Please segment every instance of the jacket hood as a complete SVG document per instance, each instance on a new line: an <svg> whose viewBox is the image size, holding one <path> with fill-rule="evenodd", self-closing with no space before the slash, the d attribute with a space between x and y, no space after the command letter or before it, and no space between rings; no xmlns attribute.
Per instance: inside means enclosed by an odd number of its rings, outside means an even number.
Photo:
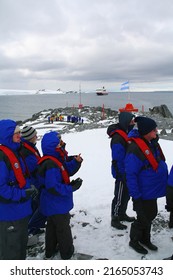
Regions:
<svg viewBox="0 0 173 280"><path fill-rule="evenodd" d="M119 123L122 129L126 131L128 131L128 128L130 123L133 118L135 118L135 115L131 114L133 113L127 112L121 112L119 115Z"/></svg>
<svg viewBox="0 0 173 280"><path fill-rule="evenodd" d="M17 125L17 123L15 121L8 119L4 120L1 120L0 123L0 144L2 144L12 149L13 150L17 150L20 146L20 144L18 143L13 142L13 136L15 129Z"/></svg>
<svg viewBox="0 0 173 280"><path fill-rule="evenodd" d="M55 156L57 155L56 150L55 150L57 146L60 142L59 135L59 133L55 131L50 131L52 132L49 132L45 134L44 135L42 139L41 144L43 155L48 155Z"/></svg>
<svg viewBox="0 0 173 280"><path fill-rule="evenodd" d="M111 124L107 129L107 135L108 133L109 137L112 137L111 134L113 131L120 129L119 124Z"/></svg>

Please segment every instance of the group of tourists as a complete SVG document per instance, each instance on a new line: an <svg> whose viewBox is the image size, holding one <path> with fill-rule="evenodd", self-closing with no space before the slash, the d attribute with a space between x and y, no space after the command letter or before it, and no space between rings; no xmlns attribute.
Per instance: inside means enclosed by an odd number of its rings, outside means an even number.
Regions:
<svg viewBox="0 0 173 280"><path fill-rule="evenodd" d="M147 254L149 250L157 251L158 247L151 242L151 230L152 222L158 213L157 204L157 199L166 196L165 207L170 213L169 227L173 228L173 167L172 167L169 175L165 158L162 150L158 142L159 140L156 122L150 118L142 116L135 117L131 112L121 112L119 115L119 123L108 126L107 133L111 139L112 167L112 175L115 180L114 196L112 201L111 214L111 226L117 229L122 230L128 227L121 222L124 221L131 222L130 237L129 246L139 253L143 254ZM132 197L133 205L133 209L136 213L137 217L130 217L126 214L129 198ZM137 129L133 127L137 123ZM172 256L167 259L173 259L173 256Z"/></svg>
<svg viewBox="0 0 173 280"><path fill-rule="evenodd" d="M64 116L62 114L58 113L59 114L53 114L48 116L48 123L52 123L53 125L54 121L64 121Z"/></svg>
<svg viewBox="0 0 173 280"><path fill-rule="evenodd" d="M52 124L56 121L61 121L59 122L65 121L73 123L77 123L82 124L84 123L84 119L80 116L73 115L69 115L65 116L61 114L51 114L53 115L49 115L48 118L48 123L50 123Z"/></svg>
<svg viewBox="0 0 173 280"><path fill-rule="evenodd" d="M58 250L62 259L70 259L74 252L74 248L70 222L70 211L73 207L73 193L82 186L82 178L70 180L70 177L77 173L83 161L81 154L70 156L66 150L66 145L58 132L52 131L44 134L41 143L42 157L36 147L37 139L37 130L31 126L26 126L21 129L15 121L8 119L0 120L0 260L22 260L26 259L28 235L38 233L45 227L45 259L52 259ZM143 254L147 254L149 250L157 251L158 247L151 241L151 230L152 222L157 214L157 198L166 197L166 208L170 213L169 227L173 228L173 166L169 174L163 151L160 146L156 122L150 118L142 116L135 117L131 112L120 112L119 117L119 122L108 127L107 132L111 140L112 166L111 164L112 175L115 180L114 195L111 206L111 226L119 230L123 230L127 228L123 221L131 222L129 246L137 252ZM136 213L136 217L131 217L127 215L128 202L131 196L133 203L133 209ZM138 128L133 128L136 123ZM169 259L173 259L172 255Z"/></svg>
<svg viewBox="0 0 173 280"><path fill-rule="evenodd" d="M51 259L58 250L62 259L70 259L74 251L73 240L70 225L70 216L69 212L73 207L73 192L79 189L83 183L81 178L70 181L70 176L73 176L79 169L83 160L80 154L79 155L69 156L65 148L65 144L61 138L61 136L58 132L52 131L44 134L41 143L43 157L36 148L37 134L36 130L30 126L26 126L21 130L15 121L8 119L0 121L0 260L22 260L26 259L28 236L30 233L34 234L38 233L40 229L46 227L45 234L45 259Z"/></svg>
<svg viewBox="0 0 173 280"><path fill-rule="evenodd" d="M68 115L67 118L67 122L75 123L79 123L83 124L84 123L84 119L82 117L73 115Z"/></svg>

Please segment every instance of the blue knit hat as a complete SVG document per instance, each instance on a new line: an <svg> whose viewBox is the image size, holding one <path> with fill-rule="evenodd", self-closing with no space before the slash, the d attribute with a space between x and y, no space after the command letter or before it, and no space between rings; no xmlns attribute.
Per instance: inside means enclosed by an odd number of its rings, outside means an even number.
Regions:
<svg viewBox="0 0 173 280"><path fill-rule="evenodd" d="M157 125L156 123L153 119L146 117L137 117L136 116L135 121L137 124L138 130L140 135L142 136L147 134L153 130L156 129Z"/></svg>

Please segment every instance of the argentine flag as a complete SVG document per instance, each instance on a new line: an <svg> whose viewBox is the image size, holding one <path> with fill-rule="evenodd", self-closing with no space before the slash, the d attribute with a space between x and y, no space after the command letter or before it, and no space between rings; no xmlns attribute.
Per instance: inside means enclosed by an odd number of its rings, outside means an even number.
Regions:
<svg viewBox="0 0 173 280"><path fill-rule="evenodd" d="M121 88L119 89L124 90L128 90L129 88L129 81L127 81L121 84Z"/></svg>

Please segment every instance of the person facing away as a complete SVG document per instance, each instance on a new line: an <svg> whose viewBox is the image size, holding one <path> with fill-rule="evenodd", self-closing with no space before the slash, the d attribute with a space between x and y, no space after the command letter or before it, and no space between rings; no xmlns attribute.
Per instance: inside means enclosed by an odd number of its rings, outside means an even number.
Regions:
<svg viewBox="0 0 173 280"><path fill-rule="evenodd" d="M164 156L158 141L157 128L157 124L153 119L146 117L136 117L134 122L137 122L138 131L136 130L133 138L132 131L130 132L131 136L131 143L128 147L125 162L126 178L130 196L132 197L134 211L136 211L137 217L131 225L130 234L130 240L129 244L136 252L147 255L148 251L145 247L155 251L159 248L151 242L151 228L152 222L156 216L158 211L157 206L157 198L164 197L166 193L166 188L168 171Z"/></svg>
<svg viewBox="0 0 173 280"><path fill-rule="evenodd" d="M64 153L62 153L61 144L61 138L58 132L53 131L45 134L42 139L41 144L43 155L42 159L39 161L39 165L38 172L39 176L40 184L42 188L40 200L40 210L43 215L47 216L46 232L45 237L45 259L51 259L55 254L58 246L60 253L62 259L70 259L74 253L74 249L72 236L70 224L70 216L69 212L73 207L73 192L79 189L82 184L82 179L78 178L75 180L70 181L69 177L79 170L79 166L81 166L82 159L80 155L76 156L71 160L67 162L64 158Z"/></svg>
<svg viewBox="0 0 173 280"><path fill-rule="evenodd" d="M111 226L116 228L122 230L127 228L127 226L120 222L123 221L132 222L134 219L134 217L129 217L126 213L128 202L130 198L127 187L126 182L125 175L124 158L125 160L126 151L128 143L128 138L127 134L134 126L134 115L129 112L121 112L119 115L119 123L110 125L107 130L107 133L111 139L110 145L111 149L112 157L112 163L111 167L112 175L115 180L114 195L111 206Z"/></svg>
<svg viewBox="0 0 173 280"><path fill-rule="evenodd" d="M26 177L26 168L23 160L19 152L21 138L20 129L16 122L9 119L0 120L0 190L0 260L24 260L26 257L26 251L28 236L28 223L29 217L32 213L31 206L31 197L35 191L31 186L29 178Z"/></svg>
<svg viewBox="0 0 173 280"><path fill-rule="evenodd" d="M169 221L169 228L173 228L173 167L172 165L170 172L168 176L168 180L166 190L166 205L165 207L168 212L170 212ZM173 253L171 257L165 258L165 259L169 260L173 260Z"/></svg>
<svg viewBox="0 0 173 280"><path fill-rule="evenodd" d="M32 208L33 212L28 224L28 234L30 235L34 235L43 232L42 228L45 228L46 217L40 213L39 208L39 202L40 196L39 183L37 178L38 162L41 157L39 151L36 146L37 140L37 132L35 128L31 126L26 126L22 128L21 133L21 145L20 152L24 159L25 160L28 171L31 181L32 184L36 187L38 191L36 195L32 199Z"/></svg>
<svg viewBox="0 0 173 280"><path fill-rule="evenodd" d="M172 165L168 178L168 182L166 190L166 200L167 204L165 208L166 208L168 212L170 212L168 227L169 225L169 228L173 228L173 167Z"/></svg>

